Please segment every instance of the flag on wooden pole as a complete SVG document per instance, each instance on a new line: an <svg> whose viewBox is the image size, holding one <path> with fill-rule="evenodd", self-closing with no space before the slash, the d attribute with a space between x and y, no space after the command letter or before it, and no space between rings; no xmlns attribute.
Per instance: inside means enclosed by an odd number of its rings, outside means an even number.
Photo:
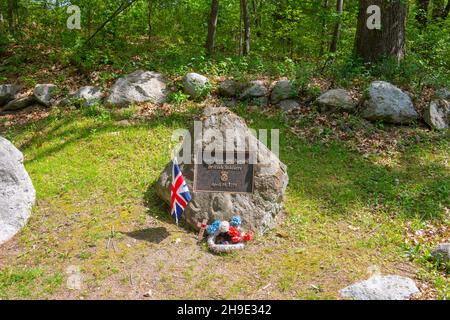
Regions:
<svg viewBox="0 0 450 320"><path fill-rule="evenodd" d="M187 205L192 199L187 185L180 169L176 157L173 161L171 196L171 205L170 210L171 214L176 220L177 225Z"/></svg>

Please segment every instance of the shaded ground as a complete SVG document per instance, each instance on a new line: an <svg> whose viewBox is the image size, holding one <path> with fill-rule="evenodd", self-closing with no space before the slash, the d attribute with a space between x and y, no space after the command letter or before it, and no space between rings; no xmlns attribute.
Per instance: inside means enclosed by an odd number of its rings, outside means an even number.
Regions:
<svg viewBox="0 0 450 320"><path fill-rule="evenodd" d="M188 103L163 112L144 118L141 111L132 108L111 113L100 107L72 111L54 110L46 118L19 122L7 117L0 118L0 133L13 141L25 154L26 166L37 190L38 201L28 225L17 237L0 249L0 298L167 299L181 298L320 299L338 299L338 290L358 280L366 279L377 268L383 273L406 275L416 279L423 293L422 298L443 298L448 296L448 278L437 266L425 264L420 258L431 244L448 239L448 189L448 137L418 126L398 128L369 124L350 116L336 118L316 114L312 109L290 117L271 111L263 113L239 106L235 109L253 128L280 128L281 158L288 166L290 181L285 203L286 217L277 229L251 243L245 251L223 256L210 254L204 244L196 245L195 234L175 226L168 216L166 207L157 197L152 187L170 157L170 138L174 128L188 127L194 115L198 113L197 106ZM69 276L67 270L73 266L81 268L82 284L80 290L69 290L66 285ZM433 229L434 236L415 244L409 234Z"/></svg>

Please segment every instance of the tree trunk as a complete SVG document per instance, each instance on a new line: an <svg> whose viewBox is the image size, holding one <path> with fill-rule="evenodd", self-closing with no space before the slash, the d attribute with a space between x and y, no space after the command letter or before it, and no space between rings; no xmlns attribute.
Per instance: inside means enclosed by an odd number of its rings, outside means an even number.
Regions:
<svg viewBox="0 0 450 320"><path fill-rule="evenodd" d="M240 5L240 13L239 30L239 55L243 54L242 53L243 43L243 18L242 5Z"/></svg>
<svg viewBox="0 0 450 320"><path fill-rule="evenodd" d="M149 42L151 40L152 32L152 0L148 0L148 5L147 3L148 9L148 38Z"/></svg>
<svg viewBox="0 0 450 320"><path fill-rule="evenodd" d="M89 37L92 31L92 8L91 4L88 4L87 11L87 30L86 37Z"/></svg>
<svg viewBox="0 0 450 320"><path fill-rule="evenodd" d="M448 0L447 4L444 10L443 17L443 19L446 19L448 16L450 12L450 0Z"/></svg>
<svg viewBox="0 0 450 320"><path fill-rule="evenodd" d="M432 16L433 20L437 20L440 18L446 18L444 17L445 11L445 0L432 0Z"/></svg>
<svg viewBox="0 0 450 320"><path fill-rule="evenodd" d="M254 21L254 26L258 26L258 17L257 2L256 0L252 0L253 17Z"/></svg>
<svg viewBox="0 0 450 320"><path fill-rule="evenodd" d="M355 40L355 52L366 62L373 62L385 57L391 56L395 57L399 60L403 59L405 54L405 33L407 10L406 2L403 0L359 0L359 11L357 28ZM381 29L373 28L369 23L368 19L374 17L372 12L367 13L367 8L372 5L377 5L381 10L381 15L380 19L381 25ZM368 26L371 26L370 30Z"/></svg>
<svg viewBox="0 0 450 320"><path fill-rule="evenodd" d="M327 13L329 5L329 0L324 0L322 6L322 11L321 32L321 40L320 47L319 56L323 56L327 43L326 39L327 29Z"/></svg>
<svg viewBox="0 0 450 320"><path fill-rule="evenodd" d="M250 23L247 0L241 0L242 16L243 21L244 25L244 38L243 55L246 56L250 53Z"/></svg>
<svg viewBox="0 0 450 320"><path fill-rule="evenodd" d="M21 18L19 12L19 7L18 0L14 0L14 13L15 21L14 25L16 30L20 28L21 24Z"/></svg>
<svg viewBox="0 0 450 320"><path fill-rule="evenodd" d="M8 0L8 23L10 32L13 34L15 33L14 15L15 10L14 7L14 0Z"/></svg>
<svg viewBox="0 0 450 320"><path fill-rule="evenodd" d="M337 0L336 3L336 9L339 16L334 29L332 40L330 46L330 52L334 54L337 50L337 45L340 35L341 20L343 11L343 0Z"/></svg>
<svg viewBox="0 0 450 320"><path fill-rule="evenodd" d="M253 17L253 21L254 27L256 31L256 36L259 37L261 36L260 31L260 24L259 26L260 20L260 15L258 9L258 5L257 0L252 0Z"/></svg>
<svg viewBox="0 0 450 320"><path fill-rule="evenodd" d="M431 0L417 0L416 2L417 6L417 10L416 15L415 17L419 24L424 27L427 25L428 19L428 9L430 1Z"/></svg>
<svg viewBox="0 0 450 320"><path fill-rule="evenodd" d="M3 6L4 5L3 1L0 1L0 28L4 27L3 26L4 21L5 23L4 19L4 15L5 9Z"/></svg>
<svg viewBox="0 0 450 320"><path fill-rule="evenodd" d="M215 38L217 27L218 16L219 8L219 0L212 0L211 7L210 18L208 26L208 34L207 38L206 47L208 55L212 55L214 51L215 43Z"/></svg>

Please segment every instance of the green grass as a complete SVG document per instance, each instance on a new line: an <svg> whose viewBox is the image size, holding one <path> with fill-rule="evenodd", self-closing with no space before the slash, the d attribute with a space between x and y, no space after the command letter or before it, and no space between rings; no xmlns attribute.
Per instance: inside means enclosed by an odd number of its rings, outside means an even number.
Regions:
<svg viewBox="0 0 450 320"><path fill-rule="evenodd" d="M377 264L383 273L404 273L402 266L413 266L418 270L417 278L436 287L438 299L448 297L448 282L443 271L426 264L418 254L409 258L403 253L411 246L405 243L405 228L408 222L417 230L425 227L427 223L449 224L445 209L449 207L448 141L445 136L415 128L409 130L422 136L421 143L405 143L399 152L374 154L366 157L355 151L349 142L336 140L308 142L295 136L288 128L293 124L281 114L269 115L239 107L235 109L254 128L279 128L281 132L280 158L287 164L290 180L285 201L286 217L278 228L264 237L256 239L245 251L225 256L215 256L208 253L204 246L196 247L194 235L176 227L167 216L167 208L154 193L154 185L161 171L170 159L170 137L174 129L188 127L199 110L193 108L167 116L157 115L151 119L131 120L125 125L118 120L131 119L134 111L111 112L99 106L93 108L71 111L54 110L49 118L23 126L13 127L1 134L13 141L25 154L25 164L37 191L38 201L28 225L19 235L20 256L7 252L3 255L5 268L0 273L0 298L142 298L142 294L152 289L156 298L245 298L330 299L338 297L338 290L351 283L368 277L367 268ZM66 268L72 265L79 266L83 275L83 290L70 292L65 286ZM117 251L106 247L113 227L116 232L114 239ZM153 241L157 232L162 234L162 242ZM283 231L288 237L276 237L276 231ZM306 119L300 126L308 127L312 124Z"/></svg>

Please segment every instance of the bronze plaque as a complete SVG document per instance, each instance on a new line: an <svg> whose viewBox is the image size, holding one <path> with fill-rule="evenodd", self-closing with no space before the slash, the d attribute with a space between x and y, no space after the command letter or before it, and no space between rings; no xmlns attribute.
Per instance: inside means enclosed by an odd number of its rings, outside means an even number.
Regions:
<svg viewBox="0 0 450 320"><path fill-rule="evenodd" d="M247 193L253 193L254 165L249 163L249 152L241 152L241 154L238 161L238 153L223 152L223 163L216 164L218 163L207 164L204 159L201 163L196 163L194 171L194 191L209 192ZM235 161L230 161L231 157L233 157Z"/></svg>

